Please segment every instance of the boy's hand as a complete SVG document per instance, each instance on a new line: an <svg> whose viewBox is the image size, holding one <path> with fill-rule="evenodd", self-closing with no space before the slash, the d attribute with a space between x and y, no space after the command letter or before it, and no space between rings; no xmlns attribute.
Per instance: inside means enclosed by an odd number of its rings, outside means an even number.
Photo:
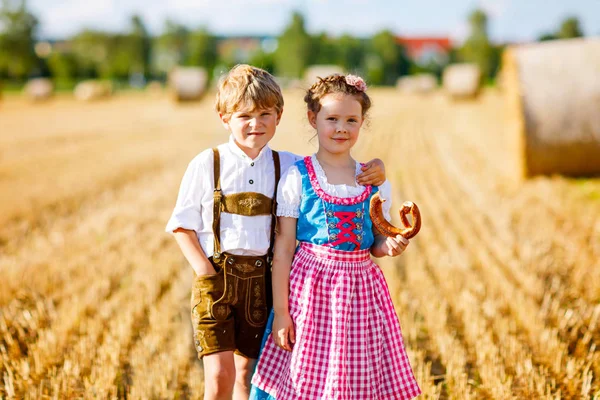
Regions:
<svg viewBox="0 0 600 400"><path fill-rule="evenodd" d="M409 243L409 240L405 238L400 235L398 235L394 238L387 237L385 241L382 246L387 256L393 257L397 256L403 253L406 249Z"/></svg>
<svg viewBox="0 0 600 400"><path fill-rule="evenodd" d="M386 180L385 173L385 168L384 164L382 160L376 158L370 161L361 167L362 173L357 176L357 183L361 185L368 185L379 186L383 184Z"/></svg>
<svg viewBox="0 0 600 400"><path fill-rule="evenodd" d="M287 351L292 351L292 347L295 342L295 332L293 322L288 312L282 315L276 313L273 322L272 335L276 345Z"/></svg>

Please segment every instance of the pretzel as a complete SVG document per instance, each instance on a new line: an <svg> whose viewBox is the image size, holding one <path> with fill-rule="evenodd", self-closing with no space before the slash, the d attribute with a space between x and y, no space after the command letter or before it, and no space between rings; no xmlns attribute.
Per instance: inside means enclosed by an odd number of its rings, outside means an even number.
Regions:
<svg viewBox="0 0 600 400"><path fill-rule="evenodd" d="M394 237L400 235L407 239L414 237L419 232L421 225L421 217L419 209L415 203L408 201L404 202L401 209L399 211L401 221L405 228L401 229L397 228L392 225L384 218L382 208L382 203L386 200L382 200L377 191L372 197L370 201L370 216L374 227L382 234L388 237ZM407 217L408 213L410 213L412 217L414 225L411 225Z"/></svg>

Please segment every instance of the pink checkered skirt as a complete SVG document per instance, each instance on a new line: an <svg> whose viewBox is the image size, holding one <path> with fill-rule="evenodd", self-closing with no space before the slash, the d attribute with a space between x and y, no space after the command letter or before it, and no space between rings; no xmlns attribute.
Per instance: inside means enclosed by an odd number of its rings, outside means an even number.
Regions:
<svg viewBox="0 0 600 400"><path fill-rule="evenodd" d="M344 399L371 400L396 399L410 399L420 395L420 390L412 371L404 346L400 327L383 274L377 265L371 261L368 250L348 252L302 242L293 260L290 276L290 313L295 325L296 342L291 353L276 346L271 336L267 341L259 360L252 383L279 400Z"/></svg>

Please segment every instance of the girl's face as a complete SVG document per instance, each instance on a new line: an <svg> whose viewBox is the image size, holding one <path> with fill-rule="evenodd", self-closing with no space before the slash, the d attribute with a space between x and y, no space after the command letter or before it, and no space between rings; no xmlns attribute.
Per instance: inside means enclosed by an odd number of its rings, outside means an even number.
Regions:
<svg viewBox="0 0 600 400"><path fill-rule="evenodd" d="M363 123L362 110L362 106L356 98L350 95L335 93L337 94L328 94L320 100L321 108L317 114L309 110L308 117L311 126L317 130L318 139L320 148L332 154L341 154L348 153L357 141L360 129Z"/></svg>

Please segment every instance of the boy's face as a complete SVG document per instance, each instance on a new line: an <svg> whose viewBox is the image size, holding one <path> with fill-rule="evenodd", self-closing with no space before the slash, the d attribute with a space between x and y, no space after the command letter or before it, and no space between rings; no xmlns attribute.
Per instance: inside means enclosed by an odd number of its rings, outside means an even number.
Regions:
<svg viewBox="0 0 600 400"><path fill-rule="evenodd" d="M248 107L243 107L227 117L219 113L219 115L224 126L232 133L235 140L238 145L246 154L252 158L256 157L260 151L273 137L281 117L281 112L278 113L274 107L267 109L256 109L252 110Z"/></svg>

